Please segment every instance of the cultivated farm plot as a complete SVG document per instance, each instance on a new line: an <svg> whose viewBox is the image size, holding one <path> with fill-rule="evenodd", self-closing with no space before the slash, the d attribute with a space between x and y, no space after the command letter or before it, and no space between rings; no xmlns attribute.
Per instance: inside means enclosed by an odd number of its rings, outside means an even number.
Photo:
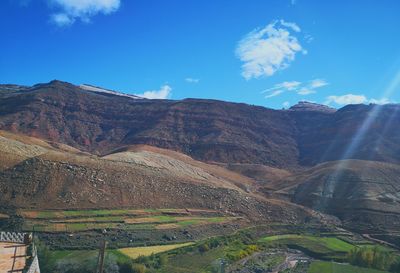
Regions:
<svg viewBox="0 0 400 273"><path fill-rule="evenodd" d="M90 230L109 229L137 230L144 229L176 229L191 226L214 224L221 224L230 222L241 219L240 217L231 217L222 215L216 211L206 210L174 209L159 209L137 210L129 209L125 210L120 209L116 210L79 210L47 211L22 210L18 213L24 218L24 230L30 230L35 229L35 231L44 232L78 232Z"/></svg>
<svg viewBox="0 0 400 273"><path fill-rule="evenodd" d="M337 238L333 237L320 237L308 235L284 234L286 235L282 235L268 236L260 239L259 242L267 245L276 246L280 246L285 245L291 248L302 250L302 251L315 257L327 259L329 258L336 259L340 259L344 257L346 253L356 246Z"/></svg>
<svg viewBox="0 0 400 273"><path fill-rule="evenodd" d="M164 245L150 246L142 247L124 248L117 250L119 251L123 254L133 259L135 259L139 257L140 256L149 256L153 254L156 254L188 246L193 245L192 241L187 243L176 244Z"/></svg>
<svg viewBox="0 0 400 273"><path fill-rule="evenodd" d="M189 242L185 243L175 244L158 245L142 247L136 247L116 249L110 249L106 250L106 256L112 256L120 261L135 259L141 256L149 256L153 254L157 254L193 245L193 242ZM82 264L89 263L96 260L98 255L98 250L57 250L49 252L49 258L47 261L47 263L54 266L58 263L63 265L63 262Z"/></svg>

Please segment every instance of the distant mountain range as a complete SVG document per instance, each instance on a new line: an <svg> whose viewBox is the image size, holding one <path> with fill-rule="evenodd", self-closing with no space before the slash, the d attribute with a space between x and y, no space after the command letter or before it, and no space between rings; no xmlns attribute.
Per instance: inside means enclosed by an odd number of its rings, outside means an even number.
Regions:
<svg viewBox="0 0 400 273"><path fill-rule="evenodd" d="M224 210L256 216L265 213L271 206L271 218L278 219L280 213L293 216L296 221L304 221L308 217L320 219L315 210L338 216L347 227L358 230L383 232L400 228L400 105L349 105L337 110L326 106L303 101L287 110L275 110L247 104L201 99L167 100L151 100L89 85L78 86L59 81L31 86L0 85L0 141L1 155L0 190L6 198L2 198L3 205L45 207L47 203L56 206L98 206L100 198L109 198L111 206L138 206L137 192L153 189L154 196L146 201L148 206L174 205L184 207L192 203L198 207L220 207ZM145 184L149 180L167 181L168 191L164 184ZM170 200L178 192L182 194L179 202ZM119 176L118 173L131 173L130 177ZM29 184L29 190L23 189L24 184ZM76 183L82 183L79 192ZM190 182L190 191L185 185Z"/></svg>

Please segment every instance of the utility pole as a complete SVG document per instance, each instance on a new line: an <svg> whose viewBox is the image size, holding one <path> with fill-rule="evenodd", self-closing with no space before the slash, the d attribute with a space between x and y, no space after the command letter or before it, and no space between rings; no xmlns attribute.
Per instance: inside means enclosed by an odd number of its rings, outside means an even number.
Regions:
<svg viewBox="0 0 400 273"><path fill-rule="evenodd" d="M104 239L100 247L98 259L97 268L97 273L104 273L104 264L105 252L107 244L107 243Z"/></svg>

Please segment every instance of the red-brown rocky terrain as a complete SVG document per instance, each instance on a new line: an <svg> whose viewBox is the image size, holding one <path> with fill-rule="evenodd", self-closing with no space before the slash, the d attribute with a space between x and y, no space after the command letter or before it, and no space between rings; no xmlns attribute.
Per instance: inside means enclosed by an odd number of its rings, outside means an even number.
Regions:
<svg viewBox="0 0 400 273"><path fill-rule="evenodd" d="M0 177L1 205L8 206L69 208L96 207L192 207L220 209L230 213L273 221L305 221L318 215L307 207L338 216L349 227L362 230L393 230L399 227L399 202L400 120L400 105L349 105L337 110L317 104L302 102L287 110L275 110L257 106L212 100L188 99L178 101L170 100L150 100L91 89L59 81L29 87L14 85L0 85L0 165Z"/></svg>

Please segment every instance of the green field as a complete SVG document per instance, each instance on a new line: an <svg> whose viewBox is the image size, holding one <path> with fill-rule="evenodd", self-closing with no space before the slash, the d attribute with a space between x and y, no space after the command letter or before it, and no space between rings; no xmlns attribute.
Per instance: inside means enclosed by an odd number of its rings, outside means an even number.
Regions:
<svg viewBox="0 0 400 273"><path fill-rule="evenodd" d="M171 209L167 210L159 209L161 210L151 209L96 209L94 210L20 210L19 213L23 218L44 219L69 218L80 217L88 217L97 216L95 217L104 216L129 216L148 215L154 213L170 212L173 213L185 213L180 209Z"/></svg>
<svg viewBox="0 0 400 273"><path fill-rule="evenodd" d="M211 211L192 211L180 209L170 209L124 210L118 209L116 210L58 210L48 211L22 210L18 212L24 219L23 229L29 231L34 229L38 232L50 232L54 233L61 232L66 233L87 231L90 230L113 229L128 230L177 229L192 226L210 224L220 224L239 219L236 217L228 217L217 214Z"/></svg>
<svg viewBox="0 0 400 273"><path fill-rule="evenodd" d="M130 263L143 266L149 269L148 272L157 273L166 273L219 272L222 258L230 266L240 269L243 265L243 261L250 262L251 267L256 265L260 268L271 270L284 261L285 257L284 251L288 248L300 249L316 259L308 268L308 263L302 264L300 270L308 270L308 273L385 273L381 271L332 262L327 260L345 260L348 251L357 246L335 237L326 237L320 237L307 234L288 234L267 236L255 233L252 228L246 228L230 235L214 237L202 240L177 244L156 244L152 246L145 246L111 249L107 250L107 264L117 264ZM59 251L50 251L49 259L42 259L43 266L49 266L50 271L63 266L73 264L81 264L87 266L93 266L99 252L95 250L63 250ZM170 221L172 216L165 217L161 215L156 219ZM221 220L221 219L209 217L211 222ZM282 252L275 252L278 247ZM260 258L260 253L266 256ZM374 244L369 241L370 246Z"/></svg>
<svg viewBox="0 0 400 273"><path fill-rule="evenodd" d="M308 273L387 273L386 271L382 271L371 269L353 266L352 265L333 263L335 262L329 262L317 261L312 263L308 271Z"/></svg>
<svg viewBox="0 0 400 273"><path fill-rule="evenodd" d="M126 248L118 249L118 251L127 256L133 259L135 259L139 257L140 256L149 256L153 254L156 254L164 252L183 247L193 245L192 241L187 243L178 244L162 245L152 246L142 247L138 247Z"/></svg>
<svg viewBox="0 0 400 273"><path fill-rule="evenodd" d="M328 259L343 259L347 252L356 246L337 238L333 237L319 237L315 236L305 235L285 234L287 235L278 235L265 237L260 239L259 242L265 244L269 246L284 246L301 250L312 256L317 258Z"/></svg>

